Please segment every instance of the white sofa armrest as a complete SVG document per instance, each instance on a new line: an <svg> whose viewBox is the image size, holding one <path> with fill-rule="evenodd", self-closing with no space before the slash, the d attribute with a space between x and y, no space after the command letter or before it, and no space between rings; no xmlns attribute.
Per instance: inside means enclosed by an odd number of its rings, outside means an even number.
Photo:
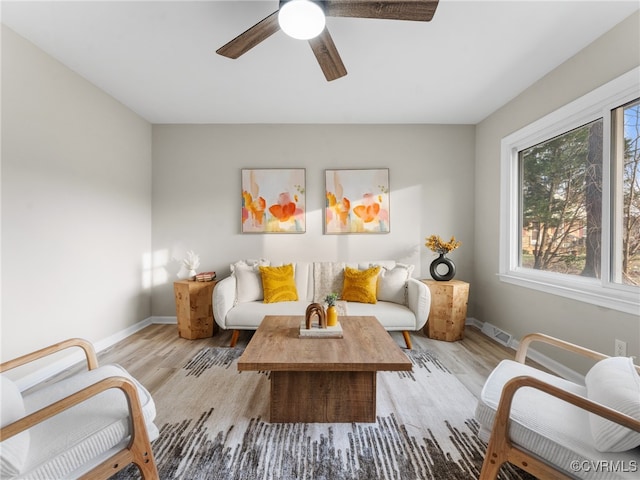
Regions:
<svg viewBox="0 0 640 480"><path fill-rule="evenodd" d="M426 323L430 310L431 296L430 291L426 284L414 278L409 278L407 285L407 293L408 307L414 314L416 318L416 331L422 329Z"/></svg>
<svg viewBox="0 0 640 480"><path fill-rule="evenodd" d="M222 329L226 329L226 318L227 314L235 304L236 296L236 278L233 276L229 276L220 281L215 285L212 296L212 301L214 317L215 321Z"/></svg>

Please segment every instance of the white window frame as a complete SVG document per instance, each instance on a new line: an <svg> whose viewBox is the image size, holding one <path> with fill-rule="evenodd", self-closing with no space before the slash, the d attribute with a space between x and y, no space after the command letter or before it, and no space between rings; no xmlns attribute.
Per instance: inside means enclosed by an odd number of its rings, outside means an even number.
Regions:
<svg viewBox="0 0 640 480"><path fill-rule="evenodd" d="M501 281L633 314L640 314L640 287L620 284L612 282L612 238L614 226L612 222L612 199L611 174L616 160L611 158L612 110L640 96L640 66L615 79L504 138L501 143L500 245L499 266L499 277ZM520 196L518 152L543 142L600 118L603 120L603 175L602 224L603 234L601 250L601 279L590 278L520 267Z"/></svg>

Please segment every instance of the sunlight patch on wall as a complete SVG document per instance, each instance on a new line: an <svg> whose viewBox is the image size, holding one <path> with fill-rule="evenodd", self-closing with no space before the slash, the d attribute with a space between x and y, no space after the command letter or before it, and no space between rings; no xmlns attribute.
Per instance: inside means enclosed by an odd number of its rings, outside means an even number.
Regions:
<svg viewBox="0 0 640 480"><path fill-rule="evenodd" d="M150 289L152 282L152 256L150 252L145 252L142 256L142 289Z"/></svg>
<svg viewBox="0 0 640 480"><path fill-rule="evenodd" d="M158 250L153 252L145 252L142 256L142 276L141 280L143 289L149 289L154 286L161 285L167 283L168 279L167 265L169 256L168 254L168 250Z"/></svg>

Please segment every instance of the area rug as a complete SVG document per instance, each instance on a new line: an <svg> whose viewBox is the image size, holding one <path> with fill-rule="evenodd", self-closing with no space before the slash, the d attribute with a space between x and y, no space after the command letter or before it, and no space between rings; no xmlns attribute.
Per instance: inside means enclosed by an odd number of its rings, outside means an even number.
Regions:
<svg viewBox="0 0 640 480"><path fill-rule="evenodd" d="M152 443L161 479L280 480L309 479L323 480L418 479L478 479L486 446L478 437L478 425L473 418L476 399L430 351L415 350L406 352L413 363L413 372L379 372L377 382L377 421L373 423L329 424L269 424L269 372L238 372L236 362L243 349L210 347L203 349L154 394L160 436ZM502 480L518 480L532 477L512 467L502 467ZM119 479L136 478L136 468L130 468L113 477Z"/></svg>

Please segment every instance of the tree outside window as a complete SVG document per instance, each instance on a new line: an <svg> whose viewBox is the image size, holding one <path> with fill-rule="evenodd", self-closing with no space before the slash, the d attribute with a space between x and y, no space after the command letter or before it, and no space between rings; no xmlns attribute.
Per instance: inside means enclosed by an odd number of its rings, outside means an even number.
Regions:
<svg viewBox="0 0 640 480"><path fill-rule="evenodd" d="M600 278L600 255L602 188L602 121L598 120L522 151L519 156L521 179L521 221L522 225L521 266L541 270Z"/></svg>

